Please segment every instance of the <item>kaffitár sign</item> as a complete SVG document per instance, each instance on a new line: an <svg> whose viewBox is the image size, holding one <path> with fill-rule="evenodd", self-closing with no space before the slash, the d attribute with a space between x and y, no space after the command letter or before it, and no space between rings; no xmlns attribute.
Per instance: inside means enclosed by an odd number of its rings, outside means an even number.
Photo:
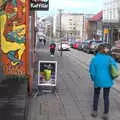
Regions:
<svg viewBox="0 0 120 120"><path fill-rule="evenodd" d="M30 0L30 9L33 10L41 11L42 10L48 10L49 8L49 0Z"/></svg>

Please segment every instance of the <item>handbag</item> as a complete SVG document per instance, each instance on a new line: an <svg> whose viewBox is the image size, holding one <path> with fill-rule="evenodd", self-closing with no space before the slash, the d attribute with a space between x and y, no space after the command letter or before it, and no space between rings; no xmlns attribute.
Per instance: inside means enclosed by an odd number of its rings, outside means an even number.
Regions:
<svg viewBox="0 0 120 120"><path fill-rule="evenodd" d="M113 79L117 78L120 74L120 70L117 69L114 65L110 64L110 71L112 79Z"/></svg>

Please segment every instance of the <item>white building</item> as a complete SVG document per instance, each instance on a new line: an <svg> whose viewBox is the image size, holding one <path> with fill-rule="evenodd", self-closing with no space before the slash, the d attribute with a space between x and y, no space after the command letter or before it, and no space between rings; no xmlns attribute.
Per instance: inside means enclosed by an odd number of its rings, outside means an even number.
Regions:
<svg viewBox="0 0 120 120"><path fill-rule="evenodd" d="M105 0L104 4L103 15L103 21L106 22L110 22L114 23L119 22L120 18L120 14L119 16L120 12L120 0Z"/></svg>
<svg viewBox="0 0 120 120"><path fill-rule="evenodd" d="M113 38L111 39L115 40L119 40L120 38L120 0L104 0L103 16L103 22L105 27L110 26L112 29L113 35L112 33Z"/></svg>
<svg viewBox="0 0 120 120"><path fill-rule="evenodd" d="M61 25L62 37L63 37L67 39L70 37L74 37L76 39L80 39L78 40L82 39L83 32L83 28L84 16L83 14L75 14L67 13L63 13L61 17ZM59 39L60 33L60 16L59 14L55 16L54 19L54 36L58 37Z"/></svg>
<svg viewBox="0 0 120 120"><path fill-rule="evenodd" d="M39 20L37 24L38 32L38 36L41 37L39 36L44 37L47 39L52 39L53 33L53 17L49 16L44 18L39 18Z"/></svg>

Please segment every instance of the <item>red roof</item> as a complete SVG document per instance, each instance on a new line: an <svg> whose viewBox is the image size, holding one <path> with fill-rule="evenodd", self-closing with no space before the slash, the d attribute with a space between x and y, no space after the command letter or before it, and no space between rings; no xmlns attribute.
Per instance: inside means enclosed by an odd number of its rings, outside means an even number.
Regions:
<svg viewBox="0 0 120 120"><path fill-rule="evenodd" d="M103 15L103 11L100 11L100 12L96 14L96 15L91 18L90 17L90 21L100 21L102 19Z"/></svg>

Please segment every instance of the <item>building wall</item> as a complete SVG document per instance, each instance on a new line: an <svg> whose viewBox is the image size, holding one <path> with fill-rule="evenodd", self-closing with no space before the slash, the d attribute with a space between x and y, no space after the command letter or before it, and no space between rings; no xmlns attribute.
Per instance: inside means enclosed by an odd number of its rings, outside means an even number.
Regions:
<svg viewBox="0 0 120 120"><path fill-rule="evenodd" d="M89 38L89 19L95 15L96 14L84 14L84 20L83 24L84 22L83 27L83 37L82 41L83 41Z"/></svg>
<svg viewBox="0 0 120 120"><path fill-rule="evenodd" d="M38 21L37 25L38 31L38 37L42 36L41 37L43 38L44 37L47 39L51 39L53 36L53 17L50 16L45 18L42 19L42 18Z"/></svg>
<svg viewBox="0 0 120 120"><path fill-rule="evenodd" d="M87 39L91 39L102 40L102 28L103 30L102 25L102 20L100 21L89 21L85 24L87 25L86 31Z"/></svg>
<svg viewBox="0 0 120 120"><path fill-rule="evenodd" d="M110 27L111 31L110 33L106 35L107 37L105 38L109 39L109 34L111 34L112 38L112 42L117 41L115 40L120 40L120 0L105 0L104 3L103 18L104 28L108 27L107 28L109 29Z"/></svg>
<svg viewBox="0 0 120 120"><path fill-rule="evenodd" d="M106 22L114 22L112 23L116 22L114 23L119 22L120 16L119 17L120 7L120 0L105 0L104 3L103 16L103 21Z"/></svg>
<svg viewBox="0 0 120 120"><path fill-rule="evenodd" d="M96 34L96 29L97 25L96 27L97 23L98 22L89 21L88 24L88 32L87 30L88 35L88 39L93 39L94 37L95 32Z"/></svg>
<svg viewBox="0 0 120 120"><path fill-rule="evenodd" d="M61 19L61 24L62 36L66 36L67 37L72 35L72 36L80 39L81 37L82 39L82 34L83 20L83 14L64 14L66 13L62 14ZM55 26L57 27L53 27L57 30L54 30L57 36L58 35L59 37L60 27L60 17L58 14L56 17L56 20L55 24L56 22Z"/></svg>

